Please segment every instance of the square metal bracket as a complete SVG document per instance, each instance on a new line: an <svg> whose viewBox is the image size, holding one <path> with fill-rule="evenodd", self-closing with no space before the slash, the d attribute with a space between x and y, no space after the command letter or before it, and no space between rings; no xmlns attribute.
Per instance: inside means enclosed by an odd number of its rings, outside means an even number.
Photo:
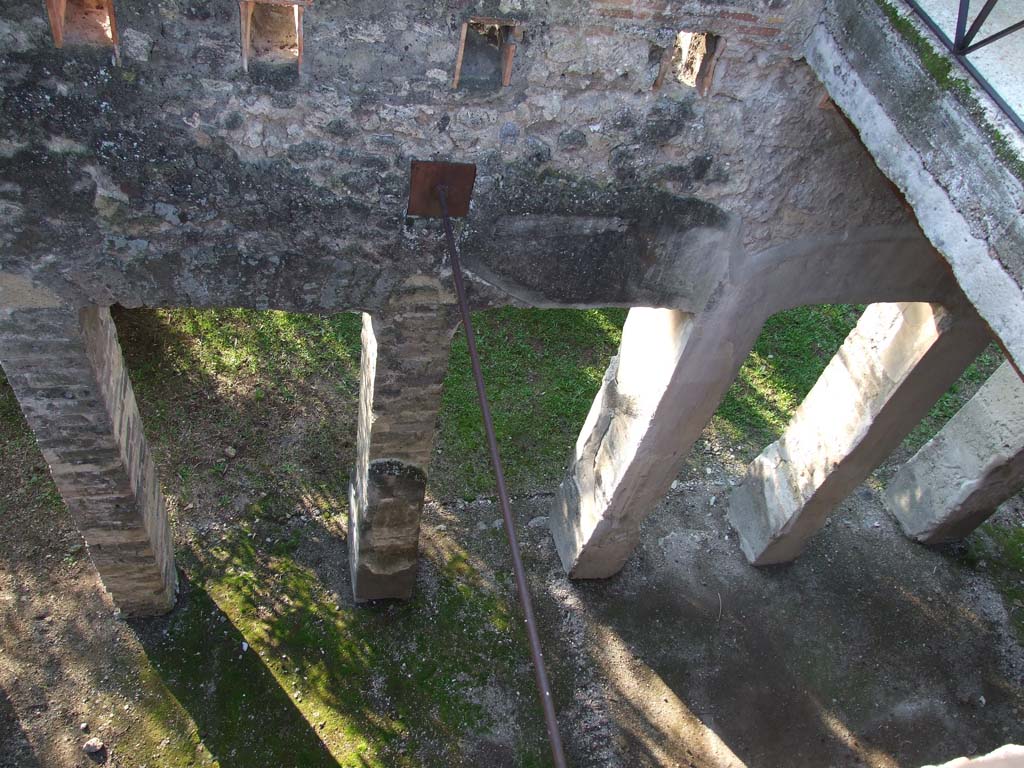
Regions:
<svg viewBox="0 0 1024 768"><path fill-rule="evenodd" d="M407 216L437 218L443 217L436 189L440 185L444 185L447 190L446 195L449 217L465 217L469 212L469 207L476 175L476 166L472 164L413 160L411 166L410 195Z"/></svg>

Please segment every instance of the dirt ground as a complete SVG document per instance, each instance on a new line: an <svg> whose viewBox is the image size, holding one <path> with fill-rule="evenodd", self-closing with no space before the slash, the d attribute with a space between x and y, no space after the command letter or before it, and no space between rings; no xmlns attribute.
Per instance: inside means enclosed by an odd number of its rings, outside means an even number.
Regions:
<svg viewBox="0 0 1024 768"><path fill-rule="evenodd" d="M696 461L646 525L640 548L619 576L600 583L570 583L562 572L545 524L549 493L514 500L570 757L573 766L915 766L988 751L1008 742L1024 742L1024 653L1010 625L1005 604L982 563L966 561L961 548L929 549L905 541L880 505L878 493L868 482L844 503L797 564L761 570L747 566L723 514L727 493L741 466L704 442ZM11 514L0 542L0 765L24 768L178 765L184 753L197 765L269 766L267 755L230 753L161 674L152 659L173 618L127 624L115 614L58 499L22 504L46 478L43 462L28 451L16 469L20 482L5 482L2 495ZM461 550L482 584L507 601L509 564L493 500L427 504L419 593L435 594L448 552ZM524 691L494 684L478 692L494 726L466 735L456 759L423 759L423 764L518 765L516 733L523 719L516 706ZM296 555L339 600L347 599L347 563L341 533L310 517L299 517ZM224 527L208 518L181 515L176 525L179 545ZM1002 519L1020 524L1024 505L1018 496L1001 510ZM80 745L95 733L108 747L96 758L85 756ZM185 583L178 614L202 596ZM314 724L310 749L320 749L325 764L359 765L332 759L316 738ZM265 727L312 727L299 717L291 726L278 718ZM385 693L374 701L385 711L390 705ZM398 617L392 627L401 635L404 619ZM314 764L297 755L293 765ZM519 672L529 677L525 655Z"/></svg>
<svg viewBox="0 0 1024 768"><path fill-rule="evenodd" d="M397 768L467 766L537 768L550 765L496 504L492 498L463 499L483 471L464 444L440 440L421 532L421 562L416 593L409 602L352 605L346 544L348 467L353 463L359 329L280 315L119 314L119 329L172 521L181 587L176 610L160 619L124 621L105 593L6 383L0 384L0 765L22 768L189 768ZM640 547L620 575L603 582L571 583L564 576L546 525L554 483L529 475L514 503L570 763L577 768L667 766L797 768L801 766L920 766L1024 741L1024 656L1017 633L1024 631L1024 499L1014 498L997 517L1014 542L1009 559L987 548L988 534L976 534L963 545L933 551L904 540L880 504L879 481L909 454L907 445L838 509L798 563L760 570L747 566L724 515L728 492L760 445L732 444L712 425L666 499L646 523ZM508 444L513 462L529 454L528 429ZM533 396L523 398L517 418L536 424ZM81 749L91 737L105 746L92 757ZM461 426L463 443L477 428L470 422Z"/></svg>

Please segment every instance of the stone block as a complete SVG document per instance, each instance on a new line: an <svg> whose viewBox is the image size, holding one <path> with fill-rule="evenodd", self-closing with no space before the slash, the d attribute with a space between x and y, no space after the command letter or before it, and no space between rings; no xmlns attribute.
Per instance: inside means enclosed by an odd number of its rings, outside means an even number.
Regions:
<svg viewBox="0 0 1024 768"><path fill-rule="evenodd" d="M961 539L984 521L1002 503L1024 486L1024 383L1009 363L1003 363L968 403L924 446L900 470L885 490L885 503L908 537L924 543L940 543Z"/></svg>

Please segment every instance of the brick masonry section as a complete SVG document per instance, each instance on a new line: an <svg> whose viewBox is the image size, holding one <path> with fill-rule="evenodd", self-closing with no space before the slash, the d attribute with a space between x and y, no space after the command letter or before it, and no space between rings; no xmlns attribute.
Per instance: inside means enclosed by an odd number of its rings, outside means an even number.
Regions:
<svg viewBox="0 0 1024 768"><path fill-rule="evenodd" d="M59 490L87 544L89 553L107 589L123 613L138 616L154 615L169 611L175 602L176 582L172 541L164 503L112 319L106 307L90 307L80 311L66 306L9 311L0 315L0 360Z"/></svg>
<svg viewBox="0 0 1024 768"><path fill-rule="evenodd" d="M451 297L434 278L413 278L390 302L387 313L363 314L361 386L358 428L357 463L350 496L351 519L348 540L354 597L357 601L410 597L415 583L419 527L443 381L448 365L450 342L457 325Z"/></svg>

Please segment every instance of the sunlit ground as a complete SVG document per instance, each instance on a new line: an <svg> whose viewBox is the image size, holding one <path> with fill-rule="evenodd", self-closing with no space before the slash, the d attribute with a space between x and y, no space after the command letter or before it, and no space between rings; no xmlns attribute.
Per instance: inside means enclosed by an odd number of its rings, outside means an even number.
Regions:
<svg viewBox="0 0 1024 768"><path fill-rule="evenodd" d="M453 518L424 532L422 577L413 601L355 609L350 601L344 554L349 468L353 463L359 355L359 316L324 317L248 311L137 311L117 314L122 341L174 523L183 590L179 608L166 619L135 623L118 648L139 648L138 667L122 671L142 687L141 714L116 737L122 756L163 766L198 764L392 766L482 764L547 765L546 749L506 567L482 559L456 537L461 500L493 496L464 342L456 338L446 385L430 493ZM498 310L477 315L479 343L512 493L549 492L560 480L569 451L620 337L624 311ZM857 318L858 308L840 306L794 310L771 320L704 438L746 460L775 438ZM64 523L59 534L48 533L34 550L16 549L0 570L9 605L89 577L91 573L7 386L0 390L1 459L19 480L0 499L0 513L15 526L30 528L49 516ZM697 728L701 718L654 667L637 677L612 664L604 671L650 723L669 729L684 721ZM913 436L905 452L934 432L1000 361L994 352L982 357ZM999 540L1003 556L986 555L1013 579L1024 544L1010 531ZM59 642L46 652L53 667L87 677L87 652L59 654ZM724 765L735 764L735 745L703 730L701 749ZM4 625L4 647L25 645L24 627L15 622ZM611 630L602 644L606 658L625 653L626 641ZM10 675L31 675L30 653L22 661L0 656ZM67 621L81 626L80 648L104 648L70 612ZM646 749L669 760L673 741L650 740ZM555 652L552 663L561 680L572 679L569 661ZM63 553L45 572L35 563L50 546ZM500 533L488 524L470 534L499 546ZM701 610L721 623L723 607L710 598ZM664 689L663 701L638 695L640 679L644 693ZM546 547L543 530L536 538L534 558Z"/></svg>

